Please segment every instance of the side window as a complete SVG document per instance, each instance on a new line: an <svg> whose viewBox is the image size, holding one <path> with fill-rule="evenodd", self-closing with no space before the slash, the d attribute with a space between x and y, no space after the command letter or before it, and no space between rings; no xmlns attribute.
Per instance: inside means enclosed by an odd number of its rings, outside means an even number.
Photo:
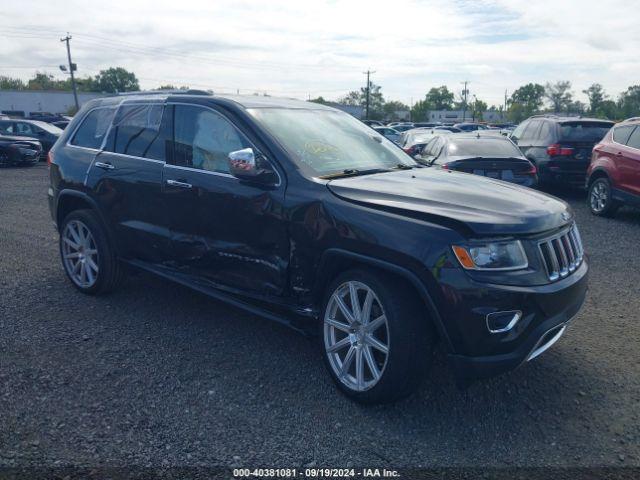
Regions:
<svg viewBox="0 0 640 480"><path fill-rule="evenodd" d="M211 110L196 106L176 105L175 110L174 164L221 173L229 173L228 160L228 153L252 146L237 128L223 116Z"/></svg>
<svg viewBox="0 0 640 480"><path fill-rule="evenodd" d="M13 128L13 124L8 122L4 123L0 123L0 133L9 133L9 134L13 133L14 129Z"/></svg>
<svg viewBox="0 0 640 480"><path fill-rule="evenodd" d="M115 107L111 108L98 108L93 110L86 115L81 124L75 133L70 143L73 145L89 148L98 149L101 147L103 139L115 111Z"/></svg>
<svg viewBox="0 0 640 480"><path fill-rule="evenodd" d="M613 131L613 140L620 144L627 144L632 131L636 127L633 125L622 125L624 126L615 127Z"/></svg>
<svg viewBox="0 0 640 480"><path fill-rule="evenodd" d="M632 148L640 150L640 127L637 127L631 134L627 142L627 145Z"/></svg>
<svg viewBox="0 0 640 480"><path fill-rule="evenodd" d="M34 135L37 133L35 129L30 124L26 123L19 122L15 124L16 126L16 133L19 135Z"/></svg>
<svg viewBox="0 0 640 480"><path fill-rule="evenodd" d="M117 153L139 157L160 160L164 160L165 154L165 144L167 139L165 135L161 134L161 123L164 106L160 104L145 104L141 105L124 105L119 108L116 114L105 145L105 150Z"/></svg>
<svg viewBox="0 0 640 480"><path fill-rule="evenodd" d="M522 136L529 123L530 122L526 121L520 124L512 133L510 137L514 142L517 142Z"/></svg>
<svg viewBox="0 0 640 480"><path fill-rule="evenodd" d="M548 121L542 121L542 123L539 134L538 134L537 138L543 141L548 140L550 139L552 131L552 126L550 122Z"/></svg>
<svg viewBox="0 0 640 480"><path fill-rule="evenodd" d="M542 122L539 120L532 120L527 127L519 140L525 141L529 141L534 140L538 137L538 133L540 126Z"/></svg>
<svg viewBox="0 0 640 480"><path fill-rule="evenodd" d="M434 148L437 142L438 138L437 137L432 139L423 147L422 153L421 151L421 156L426 157L433 156Z"/></svg>

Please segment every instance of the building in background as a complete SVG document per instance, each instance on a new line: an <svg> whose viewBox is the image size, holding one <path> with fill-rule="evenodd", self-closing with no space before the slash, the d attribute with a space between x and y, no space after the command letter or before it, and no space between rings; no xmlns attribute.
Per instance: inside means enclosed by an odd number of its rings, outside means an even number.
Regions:
<svg viewBox="0 0 640 480"><path fill-rule="evenodd" d="M463 112L463 110L430 110L427 114L427 121L431 122L454 123L469 122L473 121L473 116L470 110ZM489 123L496 122L501 122L505 121L502 112L495 110L489 110L482 112L482 119L476 119L476 121L481 121Z"/></svg>
<svg viewBox="0 0 640 480"><path fill-rule="evenodd" d="M67 114L75 109L73 93L69 91L13 90L0 90L0 112L15 116L20 116L27 117L33 112L46 112L54 114ZM92 99L107 95L107 94L88 92L78 92L78 100L80 105Z"/></svg>

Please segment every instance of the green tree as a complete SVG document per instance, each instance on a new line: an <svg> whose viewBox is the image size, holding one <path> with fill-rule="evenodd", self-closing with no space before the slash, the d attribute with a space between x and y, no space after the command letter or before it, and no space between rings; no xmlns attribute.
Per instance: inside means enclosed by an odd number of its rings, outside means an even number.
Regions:
<svg viewBox="0 0 640 480"><path fill-rule="evenodd" d="M510 120L518 123L537 112L542 107L545 90L544 86L534 83L530 83L520 87L513 92L508 103L508 110L507 115Z"/></svg>
<svg viewBox="0 0 640 480"><path fill-rule="evenodd" d="M476 121L482 121L482 114L486 111L488 107L487 103L481 100L475 99L471 107L472 118Z"/></svg>
<svg viewBox="0 0 640 480"><path fill-rule="evenodd" d="M593 115L599 118L609 119L612 120L621 119L621 115L619 107L617 103L610 99L606 99L608 100L603 100L597 110Z"/></svg>
<svg viewBox="0 0 640 480"><path fill-rule="evenodd" d="M410 110L407 105L399 101L389 101L384 104L383 109L384 114L384 118L392 121L402 119L400 118L406 118L397 114L399 112L407 112Z"/></svg>
<svg viewBox="0 0 640 480"><path fill-rule="evenodd" d="M608 96L605 92L603 86L598 83L594 83L589 87L581 92L588 96L589 102L589 113L592 115L596 115L602 104L606 100Z"/></svg>
<svg viewBox="0 0 640 480"><path fill-rule="evenodd" d="M345 105L354 106L359 106L361 105L360 98L360 93L357 91L350 91L348 94L338 99L338 103Z"/></svg>
<svg viewBox="0 0 640 480"><path fill-rule="evenodd" d="M429 110L433 110L433 106L428 100L424 99L419 101L415 103L411 109L411 117L412 121L422 121L427 120L427 115Z"/></svg>
<svg viewBox="0 0 640 480"><path fill-rule="evenodd" d="M311 102L326 105L330 103L321 96L318 97L313 99L308 100Z"/></svg>
<svg viewBox="0 0 640 480"><path fill-rule="evenodd" d="M367 118L379 120L383 118L384 114L384 110L383 110L385 102L380 86L371 82L369 89L369 114ZM363 86L360 90L360 105L366 109L367 101L367 89Z"/></svg>
<svg viewBox="0 0 640 480"><path fill-rule="evenodd" d="M545 86L545 96L552 105L554 112L558 113L564 111L562 110L568 111L572 103L573 96L571 92L571 87L572 85L570 81L560 81L553 83L547 83Z"/></svg>
<svg viewBox="0 0 640 480"><path fill-rule="evenodd" d="M32 90L60 90L64 89L64 81L59 81L55 80L53 75L51 74L40 72L36 72L33 78L29 79L27 83L27 89Z"/></svg>
<svg viewBox="0 0 640 480"><path fill-rule="evenodd" d="M640 85L629 86L626 91L621 94L619 102L619 116L626 118L640 115Z"/></svg>
<svg viewBox="0 0 640 480"><path fill-rule="evenodd" d="M140 89L138 80L133 72L130 72L120 67L112 67L105 70L101 70L95 78L96 87L99 91L112 93L132 91L137 91Z"/></svg>
<svg viewBox="0 0 640 480"><path fill-rule="evenodd" d="M433 110L451 110L453 105L454 99L454 94L448 90L449 89L445 86L431 88L425 97L425 100L431 104Z"/></svg>
<svg viewBox="0 0 640 480"><path fill-rule="evenodd" d="M21 79L4 76L0 76L0 90L22 90L26 88L26 84Z"/></svg>

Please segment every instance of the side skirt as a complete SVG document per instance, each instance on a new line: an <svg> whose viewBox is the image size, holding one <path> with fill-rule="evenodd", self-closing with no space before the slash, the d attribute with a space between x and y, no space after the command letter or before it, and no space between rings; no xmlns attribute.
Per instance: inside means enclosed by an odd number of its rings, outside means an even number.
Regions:
<svg viewBox="0 0 640 480"><path fill-rule="evenodd" d="M179 273L171 269L137 260L122 259L122 261L132 266L152 273L202 293L210 297L288 327L306 336L310 335L314 330L313 325L317 318L317 312L313 309L281 303L273 304L283 311L279 312L258 305L257 300L266 303L267 299L261 300L245 297L217 288L205 281L195 281L191 276Z"/></svg>

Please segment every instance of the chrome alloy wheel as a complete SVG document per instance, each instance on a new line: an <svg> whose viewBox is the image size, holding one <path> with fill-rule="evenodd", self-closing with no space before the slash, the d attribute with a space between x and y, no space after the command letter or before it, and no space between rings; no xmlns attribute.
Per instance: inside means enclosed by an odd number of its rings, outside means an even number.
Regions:
<svg viewBox="0 0 640 480"><path fill-rule="evenodd" d="M88 227L82 222L78 220L73 220L67 223L62 233L62 255L65 268L68 274L75 284L83 288L89 288L93 286L97 279L99 270L98 263L98 253L95 240Z"/></svg>
<svg viewBox="0 0 640 480"><path fill-rule="evenodd" d="M326 354L332 369L336 376L345 386L354 391L365 391L376 385L382 376L387 363L390 345L390 339L387 319L381 303L373 290L363 283L356 281L349 281L339 286L333 293L328 302L324 318L324 342Z"/></svg>
<svg viewBox="0 0 640 480"><path fill-rule="evenodd" d="M607 185L604 181L597 181L592 187L590 197L590 203L591 207L594 212L598 213L602 212L605 208L609 199L609 189Z"/></svg>

